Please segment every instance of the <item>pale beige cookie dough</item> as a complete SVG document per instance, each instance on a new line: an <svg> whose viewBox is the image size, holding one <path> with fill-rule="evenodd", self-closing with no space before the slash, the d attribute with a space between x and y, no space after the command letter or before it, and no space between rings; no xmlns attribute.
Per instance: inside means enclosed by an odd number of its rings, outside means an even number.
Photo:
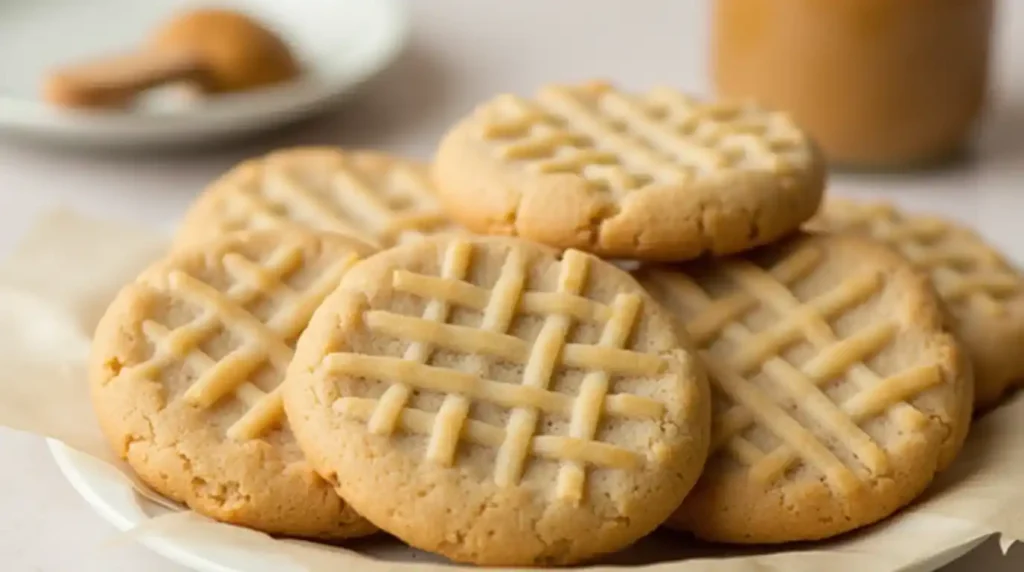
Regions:
<svg viewBox="0 0 1024 572"><path fill-rule="evenodd" d="M671 268L641 270L640 282L676 316L698 348L712 386L712 452L700 481L668 524L708 540L737 543L777 543L828 538L883 519L921 495L936 473L950 464L961 447L970 423L972 392L969 364L954 338L946 332L939 302L928 281L893 251L867 238L824 236L794 238L751 255Z"/></svg>
<svg viewBox="0 0 1024 572"><path fill-rule="evenodd" d="M299 343L286 383L285 405L297 437L312 464L371 522L411 545L463 562L503 566L564 565L620 550L659 526L697 480L706 454L710 412L706 381L692 354L680 341L671 319L625 271L578 251L557 252L516 238L436 237L383 252L360 263L318 310Z"/></svg>
<svg viewBox="0 0 1024 572"><path fill-rule="evenodd" d="M284 419L280 387L296 341L316 307L360 257L372 253L372 248L349 238L314 235L295 230L243 233L178 251L149 268L119 293L96 328L89 371L94 405L100 425L116 452L155 490L211 518L279 535L332 539L367 535L375 529L357 514L309 467Z"/></svg>
<svg viewBox="0 0 1024 572"><path fill-rule="evenodd" d="M823 190L826 169L815 146L787 115L740 102L701 102L670 88L657 88L644 93L627 93L602 82L577 85L551 85L531 97L503 94L483 103L446 133L437 152L433 173L440 198L451 217L472 231L487 234L516 235L560 248L576 248L611 258L681 261L706 253L725 255L769 243L795 230L817 210Z"/></svg>
<svg viewBox="0 0 1024 572"><path fill-rule="evenodd" d="M176 242L182 244L209 239L234 231L292 226L309 230L330 231L357 238L380 247L386 247L427 234L456 230L438 206L427 166L420 162L372 151L348 151L325 147L301 147L276 151L265 156L243 162L212 183L195 202L180 225Z"/></svg>
<svg viewBox="0 0 1024 572"><path fill-rule="evenodd" d="M903 213L889 204L878 202L864 202L835 198L827 201L823 209L807 226L813 230L863 234L887 243L929 275L951 315L953 333L960 339L973 363L975 375L975 405L980 411L996 405L1008 389L1024 382L1024 305L1024 278L1000 254L973 231L961 225L935 216Z"/></svg>

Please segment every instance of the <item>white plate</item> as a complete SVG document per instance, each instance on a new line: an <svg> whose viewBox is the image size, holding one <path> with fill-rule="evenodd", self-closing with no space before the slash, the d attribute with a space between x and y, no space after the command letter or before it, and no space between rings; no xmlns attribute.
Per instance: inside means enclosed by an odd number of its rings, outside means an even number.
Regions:
<svg viewBox="0 0 1024 572"><path fill-rule="evenodd" d="M149 519L168 511L150 500L139 497L133 492L102 476L107 471L113 470L93 458L78 452L55 440L47 440L48 446L60 470L73 487L100 516L121 531L127 531ZM137 539L146 547L171 561L198 572L281 572L280 563L263 561L255 555L240 551L220 548L214 545L198 546L156 536L147 536Z"/></svg>
<svg viewBox="0 0 1024 572"><path fill-rule="evenodd" d="M148 146L217 141L275 127L325 109L389 64L403 46L409 28L405 5L399 0L220 0L217 5L236 8L252 15L280 33L289 42L307 72L300 80L256 91L222 96L184 108L154 104L129 112L78 112L55 108L40 100L39 89L45 73L56 66L104 54L123 52L144 41L147 33L170 16L194 2L187 0L0 0L0 117L0 132L57 142L97 146Z"/></svg>
<svg viewBox="0 0 1024 572"><path fill-rule="evenodd" d="M101 463L54 440L47 440L50 450L60 470L77 492L106 520L122 531L126 531L154 516L164 513L165 509L118 486L111 486L109 481L102 478L99 472L105 470ZM209 545L200 546L177 542L172 539L144 536L139 541L155 552L170 560L199 572L280 572L281 563L270 563L251 554L235 550L229 550ZM905 569L899 572L933 572L966 554L987 539L983 537L960 546L953 546L919 566ZM680 569L685 569L685 564L681 564Z"/></svg>

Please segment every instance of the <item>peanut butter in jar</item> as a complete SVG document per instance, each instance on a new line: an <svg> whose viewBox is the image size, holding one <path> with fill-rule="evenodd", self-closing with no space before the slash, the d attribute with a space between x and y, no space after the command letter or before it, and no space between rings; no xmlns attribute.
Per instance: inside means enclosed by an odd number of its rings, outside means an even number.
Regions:
<svg viewBox="0 0 1024 572"><path fill-rule="evenodd" d="M713 82L720 95L728 97L753 97L770 106L788 110L816 140L832 163L847 168L903 168L938 162L957 153L969 138L984 103L987 90L994 0L715 0L712 55Z"/></svg>

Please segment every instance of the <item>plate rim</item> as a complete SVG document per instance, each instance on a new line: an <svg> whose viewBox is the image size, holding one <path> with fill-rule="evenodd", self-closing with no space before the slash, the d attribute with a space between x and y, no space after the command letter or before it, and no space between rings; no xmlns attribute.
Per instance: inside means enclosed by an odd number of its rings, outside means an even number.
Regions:
<svg viewBox="0 0 1024 572"><path fill-rule="evenodd" d="M135 519L118 511L113 505L91 486L72 455L84 455L58 440L47 437L47 446L61 473L73 488L100 517L122 532L126 532L141 523L143 519ZM135 539L142 545L168 560L197 572L249 572L244 569L206 559L174 541L152 536L143 536ZM902 571L925 572L934 572L965 555L987 540L992 535L985 535L964 544L951 547L933 556L928 562L918 566L905 567Z"/></svg>
<svg viewBox="0 0 1024 572"><path fill-rule="evenodd" d="M80 469L73 455L82 454L60 441L52 438L46 438L47 446L60 472L73 488L100 517L121 532L126 532L142 523L144 519L136 519L117 510L111 503L92 487ZM186 548L173 541L154 536L142 536L134 539L151 551L174 563L196 572L247 572L244 570L220 564L201 557Z"/></svg>
<svg viewBox="0 0 1024 572"><path fill-rule="evenodd" d="M407 3L400 0L377 0L369 3L348 0L370 14L377 24L372 34L362 36L362 42L354 46L363 53L350 64L315 81L303 79L249 93L226 96L220 105L179 112L135 114L92 112L83 112L58 108L36 98L0 93L0 133L36 139L109 146L165 145L200 140L216 139L267 130L316 113L329 104L345 98L394 62L408 43L412 25L411 11ZM198 124L206 128L195 129Z"/></svg>

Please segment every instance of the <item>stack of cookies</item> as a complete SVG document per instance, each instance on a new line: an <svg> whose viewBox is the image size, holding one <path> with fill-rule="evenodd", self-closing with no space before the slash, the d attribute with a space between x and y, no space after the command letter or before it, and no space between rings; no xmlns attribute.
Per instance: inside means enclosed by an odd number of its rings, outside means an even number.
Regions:
<svg viewBox="0 0 1024 572"><path fill-rule="evenodd" d="M635 94L593 84L547 87L531 98L503 95L484 103L446 133L430 166L373 152L310 148L286 150L243 163L210 185L188 214L172 250L119 293L96 330L90 374L95 408L110 443L150 487L202 514L276 535L339 541L384 531L415 547L467 563L514 566L567 565L623 549L660 526L715 542L758 544L824 539L884 519L920 495L961 449L975 408L991 407L1024 372L1024 360L1006 351L1024 338L1024 299L1020 276L974 234L949 222L899 213L885 206L823 200L826 168L812 142L786 115L743 102L701 102L669 88Z"/></svg>

